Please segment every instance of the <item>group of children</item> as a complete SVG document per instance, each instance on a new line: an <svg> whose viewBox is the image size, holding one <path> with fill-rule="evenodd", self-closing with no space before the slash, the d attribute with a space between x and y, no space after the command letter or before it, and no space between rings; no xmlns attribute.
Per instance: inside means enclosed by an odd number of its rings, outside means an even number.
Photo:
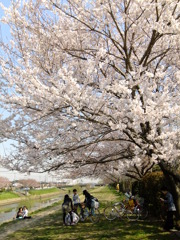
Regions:
<svg viewBox="0 0 180 240"><path fill-rule="evenodd" d="M20 207L17 213L16 218L17 219L28 219L32 217L28 216L28 210L26 206L22 207Z"/></svg>
<svg viewBox="0 0 180 240"><path fill-rule="evenodd" d="M89 211L91 208L93 199L96 199L86 190L83 191L83 195L85 196L84 202L82 203L81 204L80 199L77 193L77 189L74 189L73 191L73 195L72 199L70 198L68 194L67 193L64 197L64 200L62 205L63 217L63 221L64 225L72 225L76 224L79 220L79 216L77 215L77 211L78 207L80 207L82 219L81 220L85 219L84 218L84 212L83 208L85 207L89 208ZM69 216L70 218L69 224L67 224L66 217Z"/></svg>
<svg viewBox="0 0 180 240"><path fill-rule="evenodd" d="M63 215L63 223L66 225L72 225L76 224L79 220L79 216L77 215L77 211L78 207L80 207L82 219L80 220L83 220L84 216L84 207L88 207L90 211L91 208L93 199L96 199L86 190L83 191L83 195L85 196L84 202L82 204L81 202L78 194L77 193L77 189L74 189L73 191L73 195L72 199L70 198L68 194L67 193L64 197L64 200L62 205ZM26 206L22 207L20 207L16 215L16 219L28 219L32 217L30 216L28 216L28 210ZM69 224L67 224L67 216L69 216L70 217Z"/></svg>

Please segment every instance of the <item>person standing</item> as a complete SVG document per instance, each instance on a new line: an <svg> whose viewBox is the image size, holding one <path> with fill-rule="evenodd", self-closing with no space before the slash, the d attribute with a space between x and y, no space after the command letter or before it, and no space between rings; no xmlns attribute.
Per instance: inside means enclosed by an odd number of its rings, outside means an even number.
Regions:
<svg viewBox="0 0 180 240"><path fill-rule="evenodd" d="M164 230L169 231L171 229L173 229L174 225L173 216L176 210L176 209L173 198L172 194L170 193L166 187L163 187L161 190L164 196L164 198L160 198L161 201L164 202L167 207L167 216L164 227Z"/></svg>
<svg viewBox="0 0 180 240"><path fill-rule="evenodd" d="M63 224L66 224L65 219L67 213L69 213L71 218L71 223L73 223L72 215L73 205L72 200L67 193L64 197L64 200L62 205L63 217Z"/></svg>
<svg viewBox="0 0 180 240"><path fill-rule="evenodd" d="M90 208L92 212L91 206L92 202L92 201L94 198L87 190L83 190L83 194L85 197L84 201L85 202L81 203L81 208L80 206L81 210L81 217L82 215L81 221L85 220L84 219L84 207L87 207L90 211Z"/></svg>
<svg viewBox="0 0 180 240"><path fill-rule="evenodd" d="M94 198L86 189L85 191L84 189L83 194L85 197L84 202L85 206L89 208L89 211L91 209L92 199L94 199Z"/></svg>
<svg viewBox="0 0 180 240"><path fill-rule="evenodd" d="M77 209L79 205L80 207L80 199L78 194L77 193L77 189L73 189L73 194L72 201L73 199L74 212L77 213Z"/></svg>

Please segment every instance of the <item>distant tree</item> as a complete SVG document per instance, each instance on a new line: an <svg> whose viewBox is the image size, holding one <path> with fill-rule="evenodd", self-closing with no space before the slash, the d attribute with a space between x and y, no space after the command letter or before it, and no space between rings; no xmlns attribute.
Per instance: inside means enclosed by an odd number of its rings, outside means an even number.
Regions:
<svg viewBox="0 0 180 240"><path fill-rule="evenodd" d="M22 179L18 181L18 182L22 184L23 187L35 188L40 186L40 183L34 179Z"/></svg>
<svg viewBox="0 0 180 240"><path fill-rule="evenodd" d="M0 189L3 189L8 187L12 184L11 183L9 179L5 177L0 177Z"/></svg>

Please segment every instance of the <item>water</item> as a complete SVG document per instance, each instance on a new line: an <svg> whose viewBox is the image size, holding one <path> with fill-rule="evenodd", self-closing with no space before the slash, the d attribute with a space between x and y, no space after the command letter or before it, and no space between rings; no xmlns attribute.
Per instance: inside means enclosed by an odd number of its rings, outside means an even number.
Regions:
<svg viewBox="0 0 180 240"><path fill-rule="evenodd" d="M30 212L46 207L51 205L56 202L60 200L62 200L63 196L53 196L52 198L44 199L40 198L34 199L27 198L26 200L21 201L17 203L10 204L8 205L0 206L0 224L1 224L7 221L11 220L15 217L17 212L19 208L20 207L27 206L27 207L29 211Z"/></svg>

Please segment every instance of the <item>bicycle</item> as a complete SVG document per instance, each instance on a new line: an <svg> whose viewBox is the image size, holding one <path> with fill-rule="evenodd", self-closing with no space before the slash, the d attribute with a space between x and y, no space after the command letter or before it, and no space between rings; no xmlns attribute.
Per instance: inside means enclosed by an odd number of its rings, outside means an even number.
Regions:
<svg viewBox="0 0 180 240"><path fill-rule="evenodd" d="M130 220L138 220L138 219L142 220L146 219L148 215L148 211L144 204L144 198L139 198L138 200L136 199L132 196L133 197L130 197L128 201L124 201L124 204L127 212L126 215L127 213L127 218Z"/></svg>
<svg viewBox="0 0 180 240"><path fill-rule="evenodd" d="M89 218L92 223L96 223L99 222L100 216L100 212L98 208L92 208L89 210L86 206L82 205L81 206L82 210L83 209L83 217L82 215L82 211L81 211L79 215L80 219L80 221L85 221L89 216Z"/></svg>
<svg viewBox="0 0 180 240"><path fill-rule="evenodd" d="M113 204L109 206L107 206L104 210L104 214L105 218L111 221L114 220L119 217L121 220L123 216L125 211L124 204L122 202L118 202Z"/></svg>
<svg viewBox="0 0 180 240"><path fill-rule="evenodd" d="M138 204L134 205L129 199L129 201L119 202L115 203L110 206L106 207L104 210L104 214L105 218L111 221L117 218L118 217L121 219L123 219L125 215L126 216L128 220L133 220L144 219L147 217L148 213L147 209L142 205L144 204Z"/></svg>
<svg viewBox="0 0 180 240"><path fill-rule="evenodd" d="M143 205L139 204L138 206L139 212L139 217L141 220L145 220L148 216L149 213L147 208Z"/></svg>
<svg viewBox="0 0 180 240"><path fill-rule="evenodd" d="M146 219L148 215L148 212L147 208L140 204L138 204L134 206L129 209L127 206L126 212L127 218L130 220L140 220L138 219L142 220Z"/></svg>

